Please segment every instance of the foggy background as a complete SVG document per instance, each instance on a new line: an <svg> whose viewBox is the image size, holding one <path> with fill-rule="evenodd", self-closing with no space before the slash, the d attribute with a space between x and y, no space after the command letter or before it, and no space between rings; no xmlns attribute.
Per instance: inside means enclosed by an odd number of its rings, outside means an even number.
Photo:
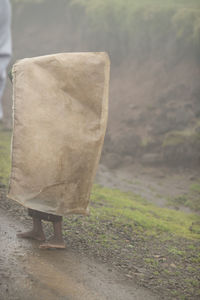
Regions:
<svg viewBox="0 0 200 300"><path fill-rule="evenodd" d="M103 163L112 168L129 165L138 162L144 165L149 165L191 168L199 166L200 146L200 18L200 5L198 0L189 1L131 0L55 0L32 1L28 0L12 0L12 7L13 16L12 23L13 49L12 65L17 59L61 52L107 51L111 60L110 104L108 128L102 158ZM11 127L12 119L12 87L8 81L3 101L5 114L5 123L7 127Z"/></svg>

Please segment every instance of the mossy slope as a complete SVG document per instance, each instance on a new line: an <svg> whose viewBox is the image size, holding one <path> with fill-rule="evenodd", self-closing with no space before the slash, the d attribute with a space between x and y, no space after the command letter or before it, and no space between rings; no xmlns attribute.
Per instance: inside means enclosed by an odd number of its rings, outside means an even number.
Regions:
<svg viewBox="0 0 200 300"><path fill-rule="evenodd" d="M0 123L0 183L7 186L8 184L9 177L10 173L10 146L11 136L11 132L7 131L4 131L2 126Z"/></svg>

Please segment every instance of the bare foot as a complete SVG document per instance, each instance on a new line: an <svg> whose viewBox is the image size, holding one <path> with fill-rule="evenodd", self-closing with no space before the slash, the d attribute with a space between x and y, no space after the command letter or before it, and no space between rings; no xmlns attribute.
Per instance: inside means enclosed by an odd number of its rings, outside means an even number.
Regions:
<svg viewBox="0 0 200 300"><path fill-rule="evenodd" d="M59 239L53 238L48 241L44 243L39 246L40 249L65 249L66 247L65 243L64 243L63 239Z"/></svg>
<svg viewBox="0 0 200 300"><path fill-rule="evenodd" d="M45 236L43 232L36 232L32 230L27 232L17 234L17 237L27 239L31 239L41 241L45 241Z"/></svg>

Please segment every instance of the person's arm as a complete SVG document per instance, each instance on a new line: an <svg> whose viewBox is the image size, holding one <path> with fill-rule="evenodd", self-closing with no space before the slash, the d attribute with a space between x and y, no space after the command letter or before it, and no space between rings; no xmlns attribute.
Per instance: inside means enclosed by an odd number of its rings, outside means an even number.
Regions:
<svg viewBox="0 0 200 300"><path fill-rule="evenodd" d="M5 84L6 78L6 69L9 63L11 56L11 31L10 27L11 19L11 9L10 5L9 0L0 0L0 118L2 117L3 113L2 114L1 103L1 99L3 92Z"/></svg>

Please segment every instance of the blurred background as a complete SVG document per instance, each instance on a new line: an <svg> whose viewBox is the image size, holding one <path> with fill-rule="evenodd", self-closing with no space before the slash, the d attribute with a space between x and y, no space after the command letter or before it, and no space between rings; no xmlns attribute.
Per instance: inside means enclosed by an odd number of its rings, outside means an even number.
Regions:
<svg viewBox="0 0 200 300"><path fill-rule="evenodd" d="M200 44L200 5L199 0L164 0L56 0L12 0L12 9L13 15L12 24L13 50L12 65L17 59L60 52L107 51L111 59L110 106L108 129L106 136L102 160L109 168L115 168L140 162L144 165L166 165L171 167L198 168L200 153ZM12 114L12 97L11 85L8 81L3 101L5 116L4 122L6 127L11 128Z"/></svg>

